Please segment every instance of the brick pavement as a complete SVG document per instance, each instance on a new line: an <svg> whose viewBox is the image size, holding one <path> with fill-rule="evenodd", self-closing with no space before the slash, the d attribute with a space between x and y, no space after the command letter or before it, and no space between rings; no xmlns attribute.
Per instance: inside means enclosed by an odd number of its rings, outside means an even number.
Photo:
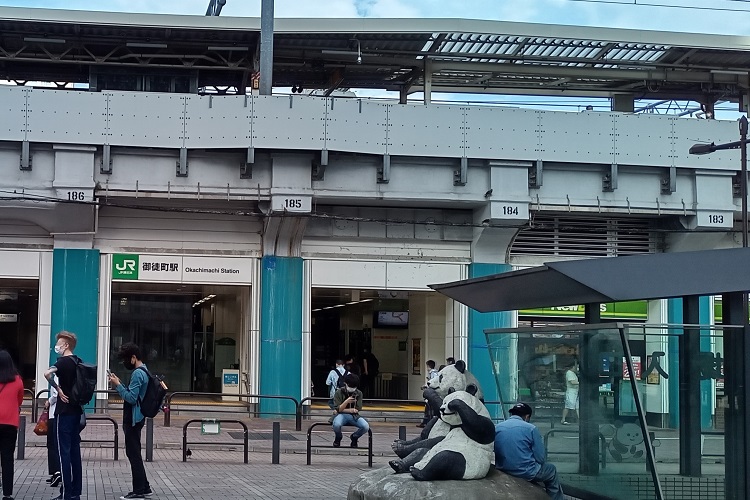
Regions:
<svg viewBox="0 0 750 500"><path fill-rule="evenodd" d="M294 431L294 420L280 420L282 429L280 465L271 465L271 442L272 420L241 418L248 425L251 439L249 464L242 464L242 440L230 436L239 426L226 424L220 436L201 436L199 423L189 428L189 439L192 455L186 463L182 463L182 427L187 420L197 415L172 417L172 427L163 427L163 419L154 420L154 461L145 465L156 499L223 499L322 499L345 498L348 487L361 473L368 470L366 453L343 447L339 450L325 449L313 450L312 466L306 466L306 430L310 423L326 419L304 420L301 432ZM130 472L125 454L122 432L120 428L120 461L114 461L111 444L83 443L84 473L84 497L92 500L115 499L130 490ZM38 500L50 498L57 492L43 481L47 476L45 438L34 435L28 417L26 459L16 462L15 497L19 499ZM375 456L372 467L384 467L393 456L389 445L398 435L398 423L372 423ZM112 439L112 424L91 420L81 436L85 439ZM328 445L334 439L330 427L322 425L313 435L314 444ZM421 431L412 424L406 424L410 439ZM233 442L237 445L210 446L211 441ZM366 448L366 436L359 442ZM117 414L113 414L117 421L121 420Z"/></svg>

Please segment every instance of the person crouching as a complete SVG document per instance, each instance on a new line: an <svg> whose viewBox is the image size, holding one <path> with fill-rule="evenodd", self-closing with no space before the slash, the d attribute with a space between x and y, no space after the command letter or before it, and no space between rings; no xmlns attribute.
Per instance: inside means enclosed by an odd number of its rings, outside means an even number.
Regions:
<svg viewBox="0 0 750 500"><path fill-rule="evenodd" d="M334 395L334 408L337 413L333 421L333 428L335 436L333 447L339 447L342 439L341 427L345 426L354 426L359 429L351 435L351 448L358 448L358 439L369 430L369 424L360 414L363 402L363 393L357 389L359 382L359 378L356 374L349 373L344 378L344 387L338 389Z"/></svg>

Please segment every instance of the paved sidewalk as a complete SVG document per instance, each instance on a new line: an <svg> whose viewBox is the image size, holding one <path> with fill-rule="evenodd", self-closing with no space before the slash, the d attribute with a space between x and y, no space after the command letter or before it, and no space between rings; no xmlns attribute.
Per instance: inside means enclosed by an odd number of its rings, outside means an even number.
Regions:
<svg viewBox="0 0 750 500"><path fill-rule="evenodd" d="M305 465L305 455L283 455L280 465L271 465L271 455L264 453L252 453L248 465L242 464L242 454L237 452L201 451L199 459L190 459L183 464L180 450L155 450L154 461L145 465L154 494L153 499L230 500L253 499L345 499L348 486L363 472L368 470L366 457L326 456L316 457L312 466ZM83 450L84 461L83 498L101 500L115 499L131 490L131 478L127 461L124 456L118 461L112 460L110 450L91 448ZM40 447L27 449L26 460L16 461L15 499L35 500L50 499L58 490L49 487L43 480L47 477L46 450ZM387 458L375 458L374 468L387 465Z"/></svg>
<svg viewBox="0 0 750 500"><path fill-rule="evenodd" d="M187 462L182 462L182 428L186 421L198 415L172 416L172 427L163 427L163 418L154 419L154 461L145 465L156 499L236 500L245 499L345 499L349 485L363 472L367 471L366 436L361 437L359 451L344 447L337 449L313 449L312 466L306 466L306 431L311 424L325 419L303 420L302 431L295 431L295 422L289 419L281 420L280 465L272 465L272 420L227 415L223 418L239 418L249 427L249 464L243 464L241 430L237 424L223 424L220 436L201 436L199 423L191 425L188 432L191 454ZM124 438L119 428L119 461L114 461L112 444L83 442L84 482L83 498L102 500L115 499L131 490L129 466L124 450ZM46 484L47 471L45 437L33 435L31 419L27 414L27 423L25 460L16 461L15 499L40 500L52 498L57 491ZM373 423L374 468L383 467L394 457L389 445L398 435L398 423ZM108 422L90 420L82 435L83 440L112 440L114 427ZM330 445L333 438L331 426L318 426L313 434L313 444ZM409 439L422 431L411 424L402 424L407 426ZM121 423L121 411L110 415ZM232 444L215 445L211 442L227 442ZM145 448L145 429L142 440Z"/></svg>

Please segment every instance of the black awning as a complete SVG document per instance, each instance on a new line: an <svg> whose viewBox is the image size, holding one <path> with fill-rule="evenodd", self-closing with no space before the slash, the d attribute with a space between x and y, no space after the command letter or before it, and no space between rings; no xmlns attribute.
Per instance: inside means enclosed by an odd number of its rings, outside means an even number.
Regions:
<svg viewBox="0 0 750 500"><path fill-rule="evenodd" d="M580 304L712 295L750 290L750 248L669 253L555 262L529 269L429 286L435 290L481 312L501 311Z"/></svg>

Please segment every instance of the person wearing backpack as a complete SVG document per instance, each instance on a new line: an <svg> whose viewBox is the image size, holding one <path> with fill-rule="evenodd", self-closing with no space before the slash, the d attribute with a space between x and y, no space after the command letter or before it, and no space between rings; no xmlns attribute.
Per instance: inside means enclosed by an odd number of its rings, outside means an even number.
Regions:
<svg viewBox="0 0 750 500"><path fill-rule="evenodd" d="M329 407L333 412L332 416L329 419L328 423L332 423L336 413L333 401L334 395L337 389L344 387L344 376L348 374L348 370L344 367L344 363L340 358L335 361L336 367L329 372L326 382L329 392L329 399L328 403Z"/></svg>
<svg viewBox="0 0 750 500"><path fill-rule="evenodd" d="M73 354L78 340L75 334L67 331L61 331L56 336L55 352L59 357L55 364L44 372L45 377L58 392L58 397L55 413L60 470L62 478L62 484L61 493L51 500L79 500L82 492L82 466L80 446L80 437L83 409L80 402L74 399L74 388L77 378L78 366L82 360ZM58 381L53 380L56 374Z"/></svg>
<svg viewBox="0 0 750 500"><path fill-rule="evenodd" d="M149 385L150 375L145 364L141 361L141 353L139 347L133 343L124 343L119 347L118 358L122 360L124 368L132 372L129 385L125 387L114 373L109 373L109 380L123 399L123 430L125 438L126 455L130 463L133 478L132 483L134 490L119 497L123 500L138 499L143 499L153 494L146 475L141 453L141 432L145 423L145 418L141 410L140 402L144 400Z"/></svg>

